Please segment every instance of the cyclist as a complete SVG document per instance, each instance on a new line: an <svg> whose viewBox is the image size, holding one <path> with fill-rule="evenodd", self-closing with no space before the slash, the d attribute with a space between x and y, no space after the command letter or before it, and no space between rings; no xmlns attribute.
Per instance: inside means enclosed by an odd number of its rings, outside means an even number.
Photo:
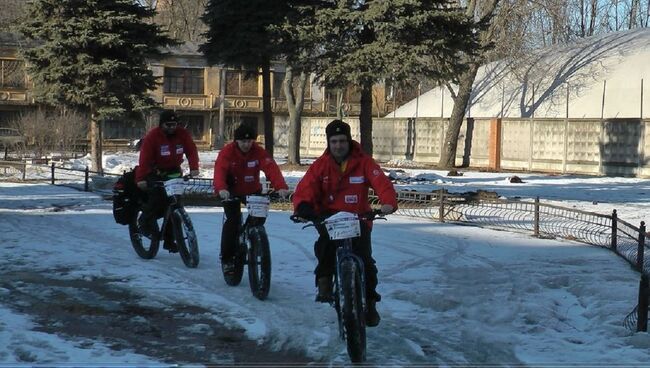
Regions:
<svg viewBox="0 0 650 368"><path fill-rule="evenodd" d="M142 140L139 158L139 164L136 170L136 180L137 186L148 194L146 202L143 207L142 214L139 221L140 232L145 236L150 238L154 230L156 219L162 217L166 208L167 200L164 188L152 186L148 184L155 181L163 181L182 176L181 164L183 160L183 154L188 158L191 176L199 176L199 160L197 148L189 132L184 128L179 126L179 118L174 111L165 110L161 114L159 120L159 126L150 130ZM164 243L164 247L170 251L175 251L175 249L170 249L170 245Z"/></svg>
<svg viewBox="0 0 650 368"><path fill-rule="evenodd" d="M388 215L397 209L396 193L392 184L372 157L363 152L359 143L352 140L349 125L341 120L334 120L326 126L327 149L309 168L297 186L293 196L294 214L305 221L328 216L340 211L364 214L371 210L368 200L368 190L372 187L382 204L381 212ZM368 310L365 323L370 327L378 325L380 318L375 305L382 297L375 291L378 282L375 261L372 257L371 240L371 221L361 221L361 236L353 240L353 251L364 261ZM332 278L335 268L336 245L331 242L325 229L321 227L317 229L320 235L313 248L319 263L314 271L318 290L316 301L329 303L332 299Z"/></svg>
<svg viewBox="0 0 650 368"><path fill-rule="evenodd" d="M242 124L235 129L234 136L234 141L226 145L219 153L214 165L214 178L213 183L215 192L224 200L232 196L243 197L248 195L261 193L262 189L260 181L260 171L263 171L273 187L281 197L286 197L288 193L288 187L278 166L271 156L255 142L257 134L253 128ZM222 231L220 257L225 273L233 273L235 269L235 253L238 240L238 235L241 219L241 204L239 200L223 202L225 220ZM260 219L263 224L264 219Z"/></svg>

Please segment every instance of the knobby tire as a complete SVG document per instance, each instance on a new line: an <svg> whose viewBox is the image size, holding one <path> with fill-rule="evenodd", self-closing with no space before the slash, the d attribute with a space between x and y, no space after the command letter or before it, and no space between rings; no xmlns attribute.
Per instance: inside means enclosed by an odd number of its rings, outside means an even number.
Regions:
<svg viewBox="0 0 650 368"><path fill-rule="evenodd" d="M142 215L142 211L138 210L130 221L128 226L131 243L136 253L143 259L152 259L157 255L160 243L160 233L157 223L156 225L155 232L151 240L141 234L138 225L138 218Z"/></svg>
<svg viewBox="0 0 650 368"><path fill-rule="evenodd" d="M197 238L190 218L186 211L182 208L176 208L172 214L172 221L174 233L174 237L181 257L185 265L189 268L196 268L199 263L199 251Z"/></svg>
<svg viewBox="0 0 650 368"><path fill-rule="evenodd" d="M361 276L358 268L355 262L351 259L344 259L340 265L341 305L341 310L343 322L344 332L348 353L352 362L357 363L364 362L366 358L366 344L365 317L363 309L361 282Z"/></svg>
<svg viewBox="0 0 650 368"><path fill-rule="evenodd" d="M261 300L265 300L270 290L271 270L271 258L269 242L265 229L261 226L257 226L249 229L249 239L250 245L248 249L248 264L249 282L251 291L255 297Z"/></svg>

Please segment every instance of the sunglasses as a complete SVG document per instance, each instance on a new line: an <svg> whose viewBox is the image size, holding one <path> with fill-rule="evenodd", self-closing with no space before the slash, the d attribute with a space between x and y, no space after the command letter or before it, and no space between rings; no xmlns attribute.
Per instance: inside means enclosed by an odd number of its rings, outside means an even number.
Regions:
<svg viewBox="0 0 650 368"><path fill-rule="evenodd" d="M335 144L346 143L349 141L346 139L333 139L329 140L330 145L331 144Z"/></svg>
<svg viewBox="0 0 650 368"><path fill-rule="evenodd" d="M163 125L169 128L172 128L177 127L178 123L176 122L167 122L163 123Z"/></svg>

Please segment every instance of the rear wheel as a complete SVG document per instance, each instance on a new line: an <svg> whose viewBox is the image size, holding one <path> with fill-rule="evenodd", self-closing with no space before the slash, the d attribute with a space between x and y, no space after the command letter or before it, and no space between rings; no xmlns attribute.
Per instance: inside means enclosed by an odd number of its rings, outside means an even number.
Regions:
<svg viewBox="0 0 650 368"><path fill-rule="evenodd" d="M182 208L176 208L172 214L172 219L175 241L182 259L185 265L190 268L196 268L199 263L199 253L197 237L190 218L186 211Z"/></svg>
<svg viewBox="0 0 650 368"><path fill-rule="evenodd" d="M157 222L151 239L143 236L138 225L138 220L142 215L142 211L138 210L132 218L128 226L132 246L139 256L144 259L151 259L155 257L159 249L160 239L160 232Z"/></svg>
<svg viewBox="0 0 650 368"><path fill-rule="evenodd" d="M269 243L265 229L261 226L257 226L249 229L249 238L250 244L248 252L248 268L250 288L254 296L263 301L268 295L270 289L271 271L271 257Z"/></svg>
<svg viewBox="0 0 650 368"><path fill-rule="evenodd" d="M364 362L366 358L366 344L365 317L363 309L362 292L362 287L360 271L355 262L351 259L347 259L342 261L340 268L341 302L341 308L345 338L347 346L347 350L351 360L354 363Z"/></svg>

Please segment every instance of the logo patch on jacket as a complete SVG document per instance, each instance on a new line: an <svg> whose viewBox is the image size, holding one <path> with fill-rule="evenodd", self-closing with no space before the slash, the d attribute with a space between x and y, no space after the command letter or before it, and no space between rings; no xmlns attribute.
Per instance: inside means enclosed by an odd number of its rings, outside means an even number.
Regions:
<svg viewBox="0 0 650 368"><path fill-rule="evenodd" d="M245 182L254 182L255 178L254 176L245 176L244 179Z"/></svg>
<svg viewBox="0 0 650 368"><path fill-rule="evenodd" d="M248 161L247 164L248 168L252 168L257 166L258 162L258 160L253 160L255 161Z"/></svg>
<svg viewBox="0 0 650 368"><path fill-rule="evenodd" d="M378 176L380 173L380 171L376 169L373 170L373 175L376 176Z"/></svg>
<svg viewBox="0 0 650 368"><path fill-rule="evenodd" d="M170 156L171 154L169 145L161 145L160 148L160 155L163 156Z"/></svg>
<svg viewBox="0 0 650 368"><path fill-rule="evenodd" d="M176 154L183 154L184 151L183 146L182 144L177 144L176 147Z"/></svg>
<svg viewBox="0 0 650 368"><path fill-rule="evenodd" d="M350 176L349 181L350 184L360 184L364 183L364 177L362 176Z"/></svg>
<svg viewBox="0 0 650 368"><path fill-rule="evenodd" d="M358 196L356 195L345 195L345 203L351 204L354 203L358 203Z"/></svg>

